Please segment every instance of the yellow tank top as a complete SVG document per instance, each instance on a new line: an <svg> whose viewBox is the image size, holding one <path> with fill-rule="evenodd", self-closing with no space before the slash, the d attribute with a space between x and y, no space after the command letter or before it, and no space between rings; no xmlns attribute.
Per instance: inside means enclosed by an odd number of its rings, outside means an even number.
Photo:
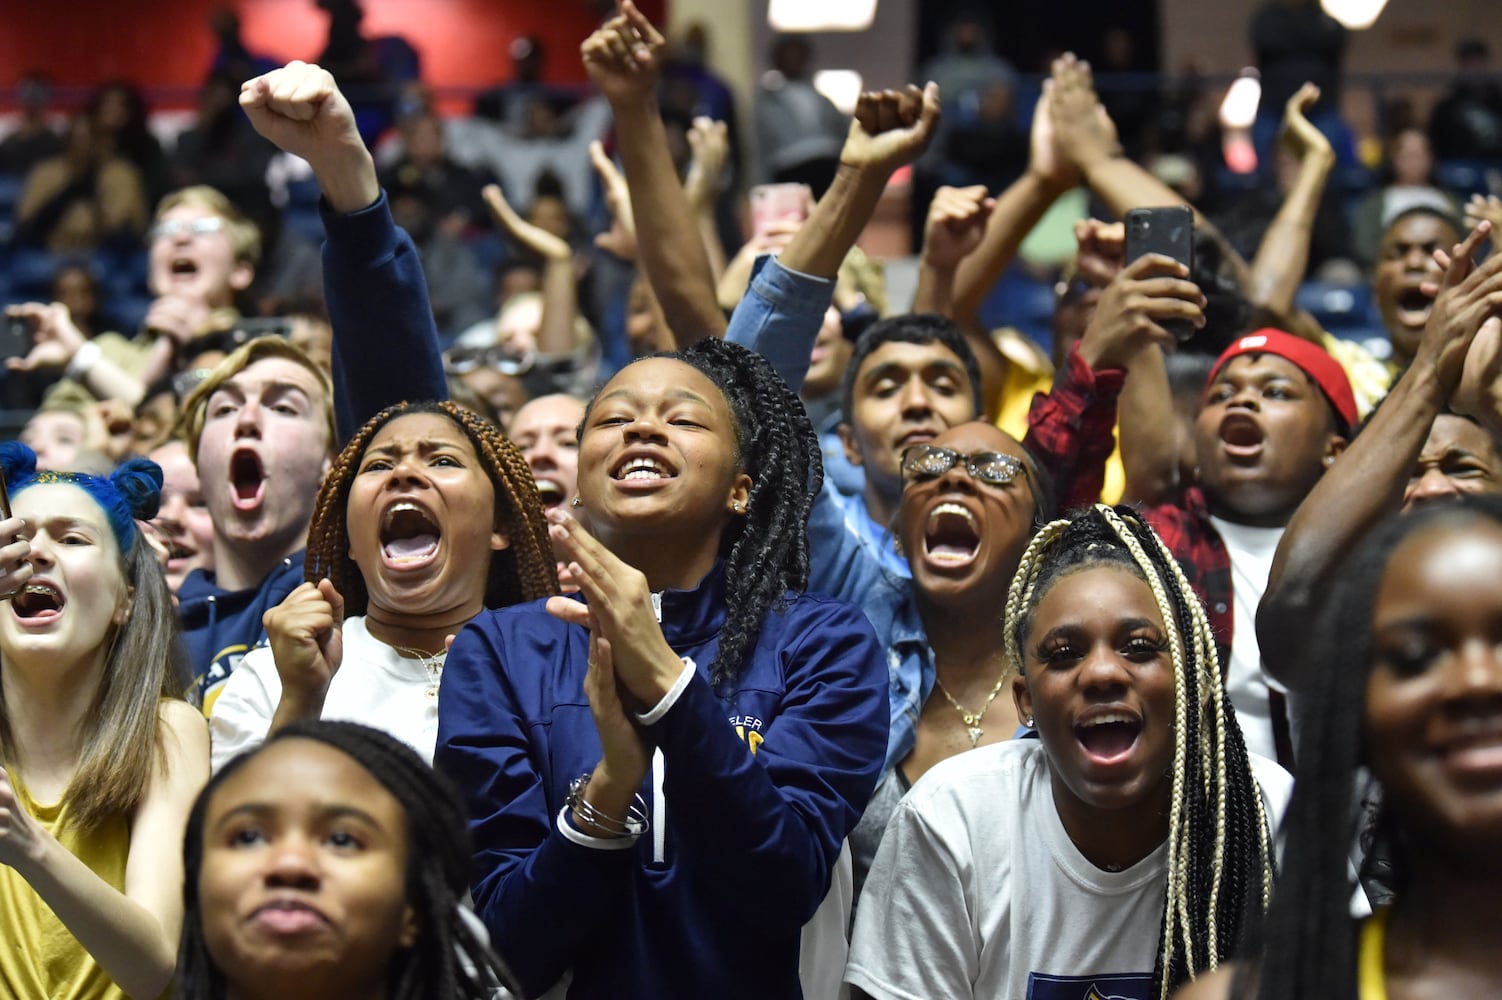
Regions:
<svg viewBox="0 0 1502 1000"><path fill-rule="evenodd" d="M1358 958L1358 1000L1387 1000L1384 961L1385 934L1389 911L1386 907L1375 910L1363 924L1360 932Z"/></svg>
<svg viewBox="0 0 1502 1000"><path fill-rule="evenodd" d="M0 865L0 976L0 995L10 1000L126 1000L126 995L107 975L24 879L8 866ZM13 772L7 771L12 785L26 810L70 851L110 885L123 892L130 839L128 819L120 815L86 837L66 825L67 804L41 805L35 802Z"/></svg>

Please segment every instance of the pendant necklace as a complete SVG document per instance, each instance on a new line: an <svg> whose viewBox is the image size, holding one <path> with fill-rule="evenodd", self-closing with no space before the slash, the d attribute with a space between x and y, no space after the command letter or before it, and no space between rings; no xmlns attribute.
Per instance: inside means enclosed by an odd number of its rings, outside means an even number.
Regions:
<svg viewBox="0 0 1502 1000"><path fill-rule="evenodd" d="M446 659L447 651L435 654L431 654L421 650L409 647L393 646L396 651L405 658L419 660L424 668L429 682L425 694L427 698L437 698L442 670Z"/></svg>
<svg viewBox="0 0 1502 1000"><path fill-rule="evenodd" d="M948 692L941 680L936 677L935 682L939 690L961 716L966 726L972 748L976 747L983 735L982 721L987 710L1000 693L1007 676L1007 672L1004 668L979 711L973 712L967 709Z"/></svg>

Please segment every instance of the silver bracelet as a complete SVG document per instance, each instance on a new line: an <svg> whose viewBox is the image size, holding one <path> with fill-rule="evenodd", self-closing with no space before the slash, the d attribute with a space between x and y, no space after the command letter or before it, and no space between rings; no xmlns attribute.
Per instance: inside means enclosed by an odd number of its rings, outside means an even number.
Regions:
<svg viewBox="0 0 1502 1000"><path fill-rule="evenodd" d="M634 796L624 821L608 815L584 798L584 792L592 775L587 773L573 780L570 784L565 806L582 823L603 831L612 837L639 836L647 831L650 825L644 801L639 793Z"/></svg>
<svg viewBox="0 0 1502 1000"><path fill-rule="evenodd" d="M96 342L91 340L85 342L77 351L67 364L64 370L64 376L74 381L82 381L89 371L102 355L102 350Z"/></svg>

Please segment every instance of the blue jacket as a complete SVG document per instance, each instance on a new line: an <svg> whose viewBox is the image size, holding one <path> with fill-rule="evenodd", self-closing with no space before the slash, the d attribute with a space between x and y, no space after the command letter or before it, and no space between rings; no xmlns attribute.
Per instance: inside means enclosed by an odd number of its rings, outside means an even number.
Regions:
<svg viewBox="0 0 1502 1000"><path fill-rule="evenodd" d="M717 691L706 678L717 653L725 599L723 573L718 567L695 589L662 595L662 629L673 649L698 669L671 709L644 731L659 753L641 793L653 826L639 840L614 850L577 843L559 828L569 784L599 763L601 747L584 693L588 632L553 619L539 602L483 613L461 632L448 658L440 694L436 765L465 792L476 856L475 907L529 997L542 993L571 969L570 998L798 998L799 934L829 890L832 866L875 786L886 738L886 679L881 652L862 613L842 601L790 593L786 610L770 612L739 679Z"/></svg>
<svg viewBox="0 0 1502 1000"><path fill-rule="evenodd" d="M261 620L265 612L278 604L303 581L305 551L299 551L278 564L256 587L237 591L229 591L219 588L212 573L194 569L180 587L178 612L189 665L195 675L190 694L196 692L205 715L209 713L221 687L246 653L260 644L266 635Z"/></svg>
<svg viewBox="0 0 1502 1000"><path fill-rule="evenodd" d="M811 510L809 525L811 563L808 589L855 603L866 613L887 656L890 696L889 709L890 733L883 773L901 760L914 746L917 715L934 685L935 671L923 626L917 613L910 568L894 549L891 532L871 519L862 496L845 496L827 479ZM772 257L760 268L733 316L725 338L757 351L767 358L796 392L806 376L810 352L830 300L833 282L786 269Z"/></svg>
<svg viewBox="0 0 1502 1000"><path fill-rule="evenodd" d="M339 215L319 202L327 238L322 251L325 295L333 336L332 363L336 422L340 445L348 441L365 421L387 407L398 402L448 399L437 330L418 253L409 235L394 223L384 190L375 203L362 210Z"/></svg>

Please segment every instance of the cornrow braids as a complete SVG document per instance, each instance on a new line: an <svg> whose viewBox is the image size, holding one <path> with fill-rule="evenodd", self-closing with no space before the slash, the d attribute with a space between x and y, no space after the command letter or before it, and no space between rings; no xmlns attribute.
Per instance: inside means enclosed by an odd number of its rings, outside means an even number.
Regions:
<svg viewBox="0 0 1502 1000"><path fill-rule="evenodd" d="M1348 859L1353 843L1384 851L1394 894L1401 898L1411 870L1400 818L1382 801L1378 785L1376 809L1364 809L1356 796L1363 771L1366 693L1373 666L1372 624L1377 595L1392 556L1403 543L1421 532L1485 524L1502 525L1502 496L1472 496L1442 505L1427 505L1379 525L1352 554L1321 611L1304 667L1311 682L1299 697L1300 770L1284 823L1285 863L1271 907L1248 945L1247 954L1263 956L1257 966L1246 966L1233 984L1232 994L1278 1000L1357 1000L1357 922L1350 917L1349 904L1358 886Z"/></svg>
<svg viewBox="0 0 1502 1000"><path fill-rule="evenodd" d="M1132 508L1097 505L1045 526L1030 542L1011 585L1006 604L1005 649L1011 669L1025 675L1024 649L1038 602L1063 575L1098 566L1126 567L1146 583L1163 618L1174 675L1175 714L1171 801L1168 822L1165 900L1153 985L1161 999L1194 976L1231 957L1243 931L1268 905L1274 866L1271 834L1240 729L1223 691L1213 633L1202 606L1167 547Z"/></svg>
<svg viewBox="0 0 1502 1000"><path fill-rule="evenodd" d="M471 855L466 814L460 796L447 779L427 765L412 748L381 731L355 723L306 719L274 731L262 745L231 760L203 789L191 810L185 834L184 916L176 994L184 1000L224 1000L228 983L207 949L198 890L204 855L204 830L209 802L225 781L275 743L298 739L320 743L342 752L358 763L397 800L405 815L407 835L406 902L413 909L419 929L416 943L396 956L385 995L392 1000L488 1000L501 985L521 995L504 963L491 951L474 918L463 913Z"/></svg>
<svg viewBox="0 0 1502 1000"><path fill-rule="evenodd" d="M349 555L347 510L351 488L367 448L382 427L400 417L420 413L442 414L466 434L492 484L495 497L495 525L509 539L508 547L492 554L484 601L485 608L498 608L558 593L556 570L543 511L532 473L520 451L492 424L470 410L450 401L434 402L403 402L385 409L363 425L336 458L320 489L309 529L305 579L313 583L326 576L344 598L347 615L365 614L369 597L362 574Z"/></svg>
<svg viewBox="0 0 1502 1000"><path fill-rule="evenodd" d="M726 615L721 631L717 656L709 671L715 685L738 677L755 643L767 612L785 607L787 592L806 588L809 570L807 518L824 479L817 438L800 400L764 358L752 351L717 338L705 338L680 351L652 356L680 361L699 371L720 390L734 419L738 465L753 480L743 517L733 518L722 534L719 553L725 563Z"/></svg>

